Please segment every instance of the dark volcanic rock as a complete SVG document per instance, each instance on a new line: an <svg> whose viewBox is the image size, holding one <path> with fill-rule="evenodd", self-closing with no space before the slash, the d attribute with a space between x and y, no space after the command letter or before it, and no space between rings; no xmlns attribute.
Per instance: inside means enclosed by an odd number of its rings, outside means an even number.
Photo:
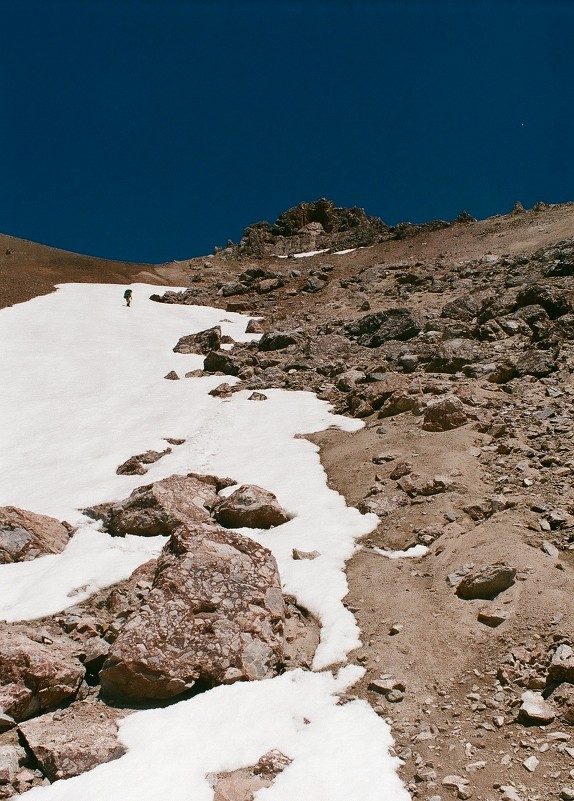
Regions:
<svg viewBox="0 0 574 801"><path fill-rule="evenodd" d="M455 338L441 344L434 356L426 366L427 372L437 372L453 374L460 371L465 365L474 363L480 357L480 350L472 340Z"/></svg>
<svg viewBox="0 0 574 801"><path fill-rule="evenodd" d="M389 229L379 218L367 216L361 208L337 208L332 201L323 198L317 201L304 202L282 213L274 224L264 221L250 226L246 229L236 250L239 255L260 257L272 255L289 255L294 253L328 249L345 249L369 245L382 240Z"/></svg>
<svg viewBox="0 0 574 801"><path fill-rule="evenodd" d="M421 326L408 308L391 308L384 311L374 313L347 324L344 329L346 334L357 341L361 345L374 348L390 340L406 341L418 335L421 330Z"/></svg>
<svg viewBox="0 0 574 801"><path fill-rule="evenodd" d="M221 344L221 326L214 326L214 327L201 331L195 334L188 335L180 338L172 351L185 354L202 354L206 355L211 351L219 351Z"/></svg>
<svg viewBox="0 0 574 801"><path fill-rule="evenodd" d="M145 604L128 619L120 632L100 673L102 692L109 697L138 701L146 699L169 699L189 691L198 682L205 686L271 677L275 674L283 658L284 607L279 576L274 558L267 549L235 532L197 524L193 527L181 527L172 534L159 559L153 586Z"/></svg>
<svg viewBox="0 0 574 801"><path fill-rule="evenodd" d="M517 359L515 366L515 371L518 376L531 375L537 377L544 377L556 370L556 362L551 353L534 349L529 349Z"/></svg>
<svg viewBox="0 0 574 801"><path fill-rule="evenodd" d="M227 375L237 376L241 368L232 355L225 351L211 351L205 356L203 368L206 372L213 373L220 372Z"/></svg>
<svg viewBox="0 0 574 801"><path fill-rule="evenodd" d="M296 333L290 332L270 332L263 335L259 341L258 346L259 350L265 352L280 350L284 349L298 341Z"/></svg>
<svg viewBox="0 0 574 801"><path fill-rule="evenodd" d="M477 295L464 295L446 304L441 311L441 317L446 318L469 322L475 318L482 305L482 301Z"/></svg>
<svg viewBox="0 0 574 801"><path fill-rule="evenodd" d="M517 299L517 307L533 305L538 305L543 307L551 319L555 319L565 314L573 311L572 303L566 295L549 286L536 284L524 288L518 292Z"/></svg>

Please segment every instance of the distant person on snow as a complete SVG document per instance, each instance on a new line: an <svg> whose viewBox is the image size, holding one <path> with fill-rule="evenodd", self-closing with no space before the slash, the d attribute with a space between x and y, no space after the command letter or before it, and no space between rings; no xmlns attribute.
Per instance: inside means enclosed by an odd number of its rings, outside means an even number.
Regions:
<svg viewBox="0 0 574 801"><path fill-rule="evenodd" d="M130 289L126 289L124 293L124 298L128 307L131 305L132 295L132 290Z"/></svg>

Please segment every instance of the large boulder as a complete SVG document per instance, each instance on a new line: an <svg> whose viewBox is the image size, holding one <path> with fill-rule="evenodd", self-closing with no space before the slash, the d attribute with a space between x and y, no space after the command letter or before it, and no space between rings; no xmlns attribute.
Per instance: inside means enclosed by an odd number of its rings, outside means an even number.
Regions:
<svg viewBox="0 0 574 801"><path fill-rule="evenodd" d="M426 372L433 372L454 374L462 369L465 365L474 363L480 359L480 350L475 343L471 340L460 338L456 338L442 343L426 367Z"/></svg>
<svg viewBox="0 0 574 801"><path fill-rule="evenodd" d="M66 710L43 715L20 725L19 730L30 752L45 776L52 782L81 774L99 765L121 757L127 750L117 739L117 724L118 712L102 704L86 703L75 703Z"/></svg>
<svg viewBox="0 0 574 801"><path fill-rule="evenodd" d="M50 645L37 642L19 631L4 630L0 643L0 708L17 721L21 721L74 699L78 691L85 674L84 668L73 655L75 643L61 637Z"/></svg>
<svg viewBox="0 0 574 801"><path fill-rule="evenodd" d="M218 351L221 346L221 338L222 334L220 325L189 335L180 338L173 349L174 352L185 354L202 354L206 355L211 351Z"/></svg>
<svg viewBox="0 0 574 801"><path fill-rule="evenodd" d="M468 420L461 400L455 396L449 395L430 401L424 412L422 429L437 432L450 430L464 425Z"/></svg>
<svg viewBox="0 0 574 801"><path fill-rule="evenodd" d="M132 701L173 698L189 691L197 684L206 687L243 680L263 679L275 675L283 659L284 606L276 563L271 553L264 547L238 533L208 526L197 525L192 527L182 526L173 533L160 556L152 590L144 604L125 622L99 675L104 696Z"/></svg>
<svg viewBox="0 0 574 801"><path fill-rule="evenodd" d="M210 511L218 499L217 493L224 487L234 484L233 480L192 474L186 476L173 476L151 484L136 488L127 499L113 504L94 508L85 511L92 516L101 519L105 527L112 536L124 536L130 534L145 536L169 535L176 528L183 523L210 522Z"/></svg>
<svg viewBox="0 0 574 801"><path fill-rule="evenodd" d="M33 560L40 555L58 553L63 551L68 543L71 531L56 519L24 510L11 506L0 507L0 564Z"/></svg>
<svg viewBox="0 0 574 801"><path fill-rule="evenodd" d="M475 318L483 303L483 298L479 295L466 295L457 298L445 304L441 312L441 317L462 321L469 322Z"/></svg>
<svg viewBox="0 0 574 801"><path fill-rule="evenodd" d="M557 364L552 352L533 349L528 349L519 357L515 364L515 371L518 376L531 375L539 378L547 376L557 369Z"/></svg>
<svg viewBox="0 0 574 801"><path fill-rule="evenodd" d="M258 349L263 352L267 352L285 349L298 341L297 332L281 332L275 331L263 334L258 344Z"/></svg>
<svg viewBox="0 0 574 801"><path fill-rule="evenodd" d="M464 577L457 587L456 594L463 599L492 599L515 583L516 569L505 563L495 563L473 571Z"/></svg>
<svg viewBox="0 0 574 801"><path fill-rule="evenodd" d="M281 507L273 493L255 485L242 485L228 497L219 499L213 509L213 515L218 523L227 528L245 527L267 529L280 525L288 521L290 517L286 511Z"/></svg>
<svg viewBox="0 0 574 801"><path fill-rule="evenodd" d="M517 293L516 304L518 308L533 305L538 305L543 307L551 319L555 319L565 314L573 311L572 303L568 296L556 288L545 285L533 284L522 289Z"/></svg>
<svg viewBox="0 0 574 801"><path fill-rule="evenodd" d="M346 325L344 330L349 337L356 340L361 345L372 348L377 347L390 340L406 341L418 335L422 331L420 323L408 308L391 308L386 310L367 315Z"/></svg>
<svg viewBox="0 0 574 801"><path fill-rule="evenodd" d="M376 381L361 387L360 395L370 406L374 410L380 409L387 400L395 393L403 393L407 392L410 386L410 380L405 376L401 374L393 372L389 372L380 379Z"/></svg>
<svg viewBox="0 0 574 801"><path fill-rule="evenodd" d="M203 367L204 371L210 373L221 373L228 375L237 376L241 368L240 364L233 355L226 351L217 350L208 352L204 360Z"/></svg>

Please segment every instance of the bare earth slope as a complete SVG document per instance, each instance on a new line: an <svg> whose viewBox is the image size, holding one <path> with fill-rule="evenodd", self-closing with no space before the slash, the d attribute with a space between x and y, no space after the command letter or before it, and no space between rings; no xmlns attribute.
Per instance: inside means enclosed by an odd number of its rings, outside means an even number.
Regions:
<svg viewBox="0 0 574 801"><path fill-rule="evenodd" d="M76 254L13 237L0 234L0 308L26 301L38 295L46 294L54 290L54 285L60 283L87 283L102 282L124 284L135 282L144 282L152 284L171 284L170 278L163 275L161 266L114 261ZM176 272L172 268L170 275L176 278Z"/></svg>
<svg viewBox="0 0 574 801"><path fill-rule="evenodd" d="M77 256L0 236L0 307L50 291L52 284L67 281L145 282L189 286L188 292L161 297L161 301L212 304L262 317L263 332L289 334L292 341L279 347L237 346L222 373L240 375L240 388L262 389L271 385L315 391L342 412L364 419L365 427L354 436L331 430L314 435L331 485L362 510L375 512L382 521L348 565L349 603L363 632L363 647L351 657L368 670L355 692L392 721L397 751L404 760L402 775L414 798L567 799L574 784L574 664L566 681L555 665L574 643L574 458L572 399L574 392L574 203L430 230L413 231L403 240L392 237L342 255L327 252L303 258L250 257L229 247L209 257L159 266L123 264ZM465 575L501 562L516 571L508 588L467 599L455 590ZM406 309L414 317L419 333L369 340L382 321L365 318L390 309ZM525 691L541 694L553 705L553 719L540 720L520 710ZM445 414L437 430L427 423L433 403L450 397L463 416L452 426ZM429 553L419 558L388 559L382 552L407 548L426 544Z"/></svg>

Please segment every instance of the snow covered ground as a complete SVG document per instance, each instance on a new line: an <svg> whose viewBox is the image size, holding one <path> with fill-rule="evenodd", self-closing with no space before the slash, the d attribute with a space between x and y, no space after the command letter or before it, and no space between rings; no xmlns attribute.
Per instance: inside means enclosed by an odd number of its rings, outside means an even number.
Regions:
<svg viewBox="0 0 574 801"><path fill-rule="evenodd" d="M208 391L230 377L183 378L184 373L201 366L204 357L172 353L178 338L217 324L237 341L246 341L246 317L216 309L149 302L150 286L133 284L133 304L125 307L120 286L66 284L55 293L0 311L0 385L0 505L12 505L67 520L80 528L64 553L21 564L0 566L0 619L21 620L52 613L79 602L97 589L122 579L162 548L164 538L110 538L80 512L85 506L126 497L136 486L190 471L229 476L241 483L254 483L273 491L294 519L271 531L243 531L273 550L285 589L321 620L322 636L313 666L316 673L295 671L268 681L219 688L166 709L137 713L121 723L120 736L130 750L124 757L79 777L29 792L25 798L76 799L212 799L212 792L205 774L253 764L270 748L278 748L294 760L269 789L258 792L257 801L336 801L395 801L409 798L395 774L396 761L387 754L391 740L388 728L363 701L337 706L336 693L358 680L363 670L349 666L335 676L325 669L360 644L354 616L341 603L348 589L343 566L356 547L355 540L375 527L377 519L347 507L342 497L328 488L316 446L296 436L336 425L352 432L361 423L331 414L328 405L309 393L267 390L268 401L252 403L244 391L226 400L210 397ZM143 476L117 476L114 470L129 456L149 449L164 450L167 438L185 439ZM318 559L294 561L292 548L320 551ZM163 379L173 369L181 376L180 382Z"/></svg>

